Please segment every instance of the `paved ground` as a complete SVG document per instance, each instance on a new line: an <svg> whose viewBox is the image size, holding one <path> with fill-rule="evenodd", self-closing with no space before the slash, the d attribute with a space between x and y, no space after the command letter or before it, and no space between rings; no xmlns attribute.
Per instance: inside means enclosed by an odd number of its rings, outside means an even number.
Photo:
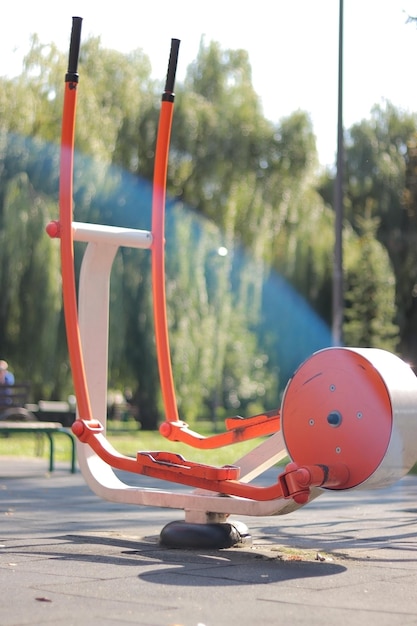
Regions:
<svg viewBox="0 0 417 626"><path fill-rule="evenodd" d="M364 492L356 491L325 494L306 507L287 516L243 519L251 531L254 544L225 550L183 550L162 548L158 542L159 532L167 522L184 517L181 511L134 507L104 502L88 490L80 473L72 475L61 465L53 475L46 474L46 461L37 459L0 459L0 626L47 625L70 625L217 626L292 625L388 626L417 624L417 477L407 477L389 489Z"/></svg>

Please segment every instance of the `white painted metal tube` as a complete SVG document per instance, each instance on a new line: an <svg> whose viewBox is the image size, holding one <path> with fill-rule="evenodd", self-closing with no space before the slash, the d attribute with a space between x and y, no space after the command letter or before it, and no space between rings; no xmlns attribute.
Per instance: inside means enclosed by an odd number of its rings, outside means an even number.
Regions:
<svg viewBox="0 0 417 626"><path fill-rule="evenodd" d="M118 246L146 249L150 248L152 244L152 235L150 231L111 226L99 225L87 223L73 222L72 224L74 240L89 243L101 243Z"/></svg>

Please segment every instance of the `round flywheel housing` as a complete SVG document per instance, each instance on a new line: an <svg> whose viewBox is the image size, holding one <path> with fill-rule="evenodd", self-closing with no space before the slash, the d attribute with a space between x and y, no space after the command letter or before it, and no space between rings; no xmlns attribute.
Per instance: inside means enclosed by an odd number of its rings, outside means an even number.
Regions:
<svg viewBox="0 0 417 626"><path fill-rule="evenodd" d="M417 445L413 442L411 452L406 450L410 436L417 440L417 380L411 369L397 357L382 350L373 349L329 348L316 353L301 365L287 385L283 399L281 413L281 426L287 450L292 460L300 466L319 464L330 465L342 463L349 468L349 481L339 488L351 488L365 483L382 466L385 459L389 457L389 466L380 478L378 486L383 486L404 475L417 460Z"/></svg>

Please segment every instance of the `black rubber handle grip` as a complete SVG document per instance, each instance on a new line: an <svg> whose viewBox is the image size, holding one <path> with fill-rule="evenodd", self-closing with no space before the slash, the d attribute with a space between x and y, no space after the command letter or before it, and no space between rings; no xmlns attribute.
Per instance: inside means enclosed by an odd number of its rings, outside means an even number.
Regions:
<svg viewBox="0 0 417 626"><path fill-rule="evenodd" d="M174 89L176 72L179 52L180 40L176 39L171 39L171 47L166 80L164 93L163 96L163 100L168 100L173 99L174 93Z"/></svg>
<svg viewBox="0 0 417 626"><path fill-rule="evenodd" d="M78 82L78 72L77 74L81 36L82 17L72 17L72 29L71 34L69 55L68 70L65 79L66 82Z"/></svg>

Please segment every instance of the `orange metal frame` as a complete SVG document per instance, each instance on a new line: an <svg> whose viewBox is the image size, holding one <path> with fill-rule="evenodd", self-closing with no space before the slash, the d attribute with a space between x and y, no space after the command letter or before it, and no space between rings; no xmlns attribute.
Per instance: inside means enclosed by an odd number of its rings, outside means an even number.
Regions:
<svg viewBox="0 0 417 626"><path fill-rule="evenodd" d="M265 487L258 487L239 481L239 468L235 466L215 467L187 461L181 455L165 452L138 452L136 458L120 455L103 435L103 425L92 416L79 329L75 281L72 223L73 215L73 174L75 119L78 78L77 69L82 19L75 17L73 21L68 72L66 76L62 128L59 202L60 206L60 220L49 225L47 230L50 235L60 237L61 246L62 282L66 329L78 414L72 429L81 442L88 444L102 460L115 468L233 496L262 501L280 498L292 498L301 505L308 500L311 486L343 485L348 481L349 473L345 465L299 467L291 462L285 472L279 476L276 484ZM175 394L169 345L165 291L164 249L165 242L164 221L168 156L174 101L174 84L179 42L173 39L166 86L162 99L155 160L152 229L152 274L156 344L162 391L167 420L161 426L161 434L170 440L181 441L198 448L214 448L274 433L280 429L280 416L277 410L247 418L233 417L226 420L226 431L209 437L204 437L191 430L179 419Z"/></svg>
<svg viewBox="0 0 417 626"><path fill-rule="evenodd" d="M283 498L292 499L299 504L304 504L309 500L311 487L318 486L334 487L344 485L349 479L349 469L343 463L331 466L315 465L300 467L294 463L289 463L285 471L279 475L276 483L266 487L255 486L238 481L240 469L235 466L216 467L188 461L178 454L167 452L138 452L136 459L119 454L102 434L103 428L99 422L76 420L73 425L73 432L83 443L87 443L102 459L114 468L155 478L212 491L217 493L260 501L266 501Z"/></svg>
<svg viewBox="0 0 417 626"><path fill-rule="evenodd" d="M72 226L73 210L73 175L75 128L75 117L77 98L78 76L77 70L79 53L82 19L74 16L71 37L68 71L65 78L65 87L61 141L60 162L59 204L60 208L59 233L61 245L61 258L64 311L68 346L78 410L81 417L85 419L92 419L90 404L84 367L78 321L75 274L74 267L74 252Z"/></svg>

